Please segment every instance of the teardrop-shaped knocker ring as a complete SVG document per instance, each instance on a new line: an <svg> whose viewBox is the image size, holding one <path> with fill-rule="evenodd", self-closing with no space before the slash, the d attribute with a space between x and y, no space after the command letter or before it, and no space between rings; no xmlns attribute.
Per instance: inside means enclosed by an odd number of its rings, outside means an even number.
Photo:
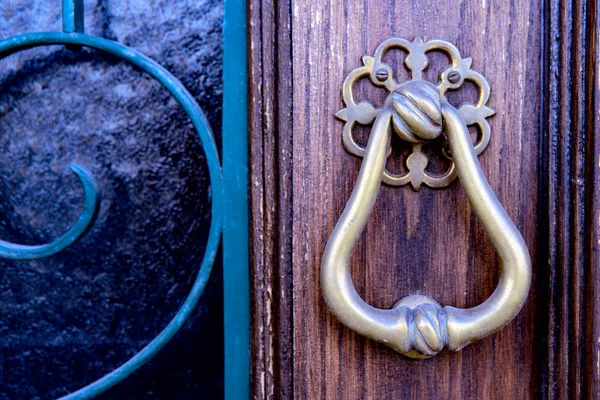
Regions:
<svg viewBox="0 0 600 400"><path fill-rule="evenodd" d="M489 142L489 127L484 119L494 113L485 105L490 90L483 76L470 70L471 59L462 59L454 46L441 40L423 41L418 37L413 43L396 37L381 43L374 57L363 57L364 66L351 71L344 85L343 95L347 107L336 115L345 122L344 143L349 151L363 157L361 169L351 196L327 243L321 265L321 286L324 298L333 314L344 324L359 333L382 343L411 358L429 358L445 348L457 350L502 328L519 313L527 297L531 281L531 262L527 247L520 233L492 191L481 169L477 156ZM449 306L443 307L431 298L419 295L408 296L398 302L390 309L381 309L370 306L358 294L352 282L350 264L353 249L361 234L373 209L382 181L391 184L412 184L417 191L421 183L440 188L450 183L457 175L473 209L499 255L501 275L497 288L485 302L473 308L461 309ZM443 132L453 160L450 168L442 177L430 176L425 170L428 161L420 150L420 144L438 138ZM406 161L409 172L395 181L385 168L393 131L405 141L414 145L413 152ZM384 104L378 108L367 102L355 103L352 94L353 82L367 76L376 86L384 86L390 93ZM413 80L397 84L391 75L391 67L380 60L387 49L399 46L409 53L404 62L413 75ZM452 66L441 74L441 79L437 86L421 79L427 63L426 53L432 50L441 50L451 56ZM444 93L447 88L457 89L464 80L471 80L482 89L477 105L463 104L457 109L446 100ZM366 148L361 148L352 140L351 131L353 123L371 124L372 128ZM471 124L479 124L484 135L474 145L467 127Z"/></svg>

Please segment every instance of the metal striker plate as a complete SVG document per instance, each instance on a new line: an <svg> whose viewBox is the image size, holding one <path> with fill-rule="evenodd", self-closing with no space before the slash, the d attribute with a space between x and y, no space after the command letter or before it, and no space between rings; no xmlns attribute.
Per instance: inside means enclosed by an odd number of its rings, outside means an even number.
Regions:
<svg viewBox="0 0 600 400"><path fill-rule="evenodd" d="M407 82L398 82L394 77L394 68L384 60L385 53L392 49L401 49L407 52L404 63L411 75L413 81L422 81L424 72L429 62L427 54L433 51L438 51L448 55L451 65L440 73L438 82L433 82L443 101L448 101L446 94L452 90L459 90L467 80L478 88L479 96L476 104L466 102L457 107L462 118L467 126L478 126L479 134L474 146L477 156L486 149L490 139L490 127L486 119L496 113L487 104L490 92L489 84L483 75L471 69L472 57L462 58L458 49L452 44L443 40L431 40L424 42L420 37L416 37L413 42L400 38L393 37L386 40L377 47L374 56L366 56L362 58L363 65L351 71L344 81L342 93L345 107L334 115L345 123L343 130L343 142L346 150L350 153L364 158L366 148L357 143L353 134L354 124L371 125L383 107L377 107L370 101L356 102L353 95L353 89L356 82L367 77L372 84L387 91L390 95L386 104L398 87ZM457 176L454 161L449 153L447 139L444 134L442 154L449 162L447 169L440 174L433 174L427 170L430 159L421 149L426 140L419 138L399 134L401 138L413 147L405 161L407 172L397 174L385 169L382 182L394 186L402 186L410 183L414 190L419 190L422 184L435 188L447 187Z"/></svg>

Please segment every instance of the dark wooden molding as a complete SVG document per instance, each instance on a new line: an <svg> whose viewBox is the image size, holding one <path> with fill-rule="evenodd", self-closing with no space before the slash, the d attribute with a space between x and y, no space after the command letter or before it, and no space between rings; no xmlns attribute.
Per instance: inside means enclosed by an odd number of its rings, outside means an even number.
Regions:
<svg viewBox="0 0 600 400"><path fill-rule="evenodd" d="M250 58L249 67L250 91L249 95L250 115L250 126L251 222L250 226L252 291L252 385L253 397L257 399L292 398L293 379L292 258L291 242L292 218L292 128L291 1L263 0L249 0Z"/></svg>
<svg viewBox="0 0 600 400"><path fill-rule="evenodd" d="M585 344L586 348L584 362L586 367L584 371L584 396L588 398L600 398L600 81L600 12L599 1L588 2L587 15L587 50L586 69L588 73L586 92L587 99L585 117L586 129L588 133L587 144L587 168L585 176L585 184L588 189L586 193L586 235L584 239L584 250L587 255L585 259L585 268L587 272L585 282L587 288L584 299L586 324L585 329L586 339Z"/></svg>
<svg viewBox="0 0 600 400"><path fill-rule="evenodd" d="M598 131L598 1L573 1L551 0L545 3L543 28L544 54L542 77L544 84L540 159L542 163L540 181L542 194L540 205L540 267L544 267L539 292L545 294L547 305L547 330L542 338L547 346L545 364L541 370L542 376L540 391L544 398L595 398L600 395L599 388L600 371L598 367L600 300L598 295L599 261L597 250L599 234L598 195L600 168Z"/></svg>

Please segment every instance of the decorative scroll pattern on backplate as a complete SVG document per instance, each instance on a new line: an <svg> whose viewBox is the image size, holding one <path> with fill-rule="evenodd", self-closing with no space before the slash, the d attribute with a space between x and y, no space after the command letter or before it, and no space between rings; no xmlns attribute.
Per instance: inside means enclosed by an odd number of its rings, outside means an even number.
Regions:
<svg viewBox="0 0 600 400"><path fill-rule="evenodd" d="M377 87L384 88L390 94L394 92L402 82L395 80L392 66L383 61L383 56L391 49L401 49L407 52L404 63L410 72L413 80L423 80L423 73L429 62L427 53L433 51L441 51L449 57L451 65L440 74L438 82L434 82L444 100L448 91L460 89L467 80L477 86L479 93L477 103L463 103L457 108L467 126L478 126L480 133L474 146L476 154L479 155L488 145L490 138L490 127L486 119L496 113L487 104L490 93L490 87L483 75L471 69L472 57L462 58L457 48L449 42L441 40L432 40L425 42L418 36L413 42L400 38L391 38L381 43L376 50L374 56L363 56L363 66L355 69L348 74L343 85L343 101L347 107L336 112L336 117L345 122L343 133L343 142L347 151L360 157L364 156L365 148L356 142L353 132L354 124L370 125L381 110L368 101L355 102L353 91L355 83L360 79L367 78ZM412 145L412 151L405 160L407 172L399 174L392 173L386 168L382 182L395 186L401 186L410 183L415 190L419 190L422 183L435 189L449 185L457 176L454 163L445 143L442 150L443 155L449 162L448 168L440 175L430 173L427 169L430 160L422 150L423 141L415 138L411 140L401 137Z"/></svg>

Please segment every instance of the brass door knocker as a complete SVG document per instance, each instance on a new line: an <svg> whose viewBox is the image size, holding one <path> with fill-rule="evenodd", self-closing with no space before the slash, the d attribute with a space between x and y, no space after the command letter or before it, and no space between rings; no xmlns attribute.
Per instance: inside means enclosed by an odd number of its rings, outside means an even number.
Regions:
<svg viewBox="0 0 600 400"><path fill-rule="evenodd" d="M527 247L520 233L494 194L481 170L477 157L489 143L490 129L485 119L495 113L486 106L489 95L489 87L484 77L471 69L471 58L462 58L454 45L442 40L423 41L418 37L412 42L399 38L390 38L379 45L373 57L363 57L363 66L352 70L343 84L343 99L347 107L335 115L344 121L343 141L347 151L363 158L358 178L350 198L327 243L321 265L321 285L323 296L331 311L342 323L359 333L382 343L411 358L429 358L445 348L457 350L502 328L519 313L527 297L531 282L531 262ZM390 309L380 309L370 306L358 295L351 279L350 262L353 249L361 234L373 209L382 181L391 185L403 185L410 183L416 191L423 184L432 187L445 187L458 176L473 209L498 253L500 259L501 275L497 288L485 302L473 308L461 309L449 306L443 307L430 297L414 295L403 298ZM447 147L443 153L450 161L450 168L440 176L427 173L428 158L421 150L421 145L443 135ZM414 147L406 162L408 173L396 175L386 170L386 161L389 155L392 131ZM360 78L368 78L374 85L383 87L390 93L382 107L376 107L370 102L355 102L352 91L353 84ZM408 53L404 63L412 74L413 80L399 83L394 79L390 65L382 61L382 57L390 48L401 48ZM422 79L428 62L427 51L442 51L450 57L451 66L442 72L437 86ZM457 109L445 97L446 90L459 88L467 79L479 87L480 95L476 104L464 103ZM357 123L372 126L366 149L353 140L352 128ZM476 143L472 142L467 126L477 124L481 133Z"/></svg>

